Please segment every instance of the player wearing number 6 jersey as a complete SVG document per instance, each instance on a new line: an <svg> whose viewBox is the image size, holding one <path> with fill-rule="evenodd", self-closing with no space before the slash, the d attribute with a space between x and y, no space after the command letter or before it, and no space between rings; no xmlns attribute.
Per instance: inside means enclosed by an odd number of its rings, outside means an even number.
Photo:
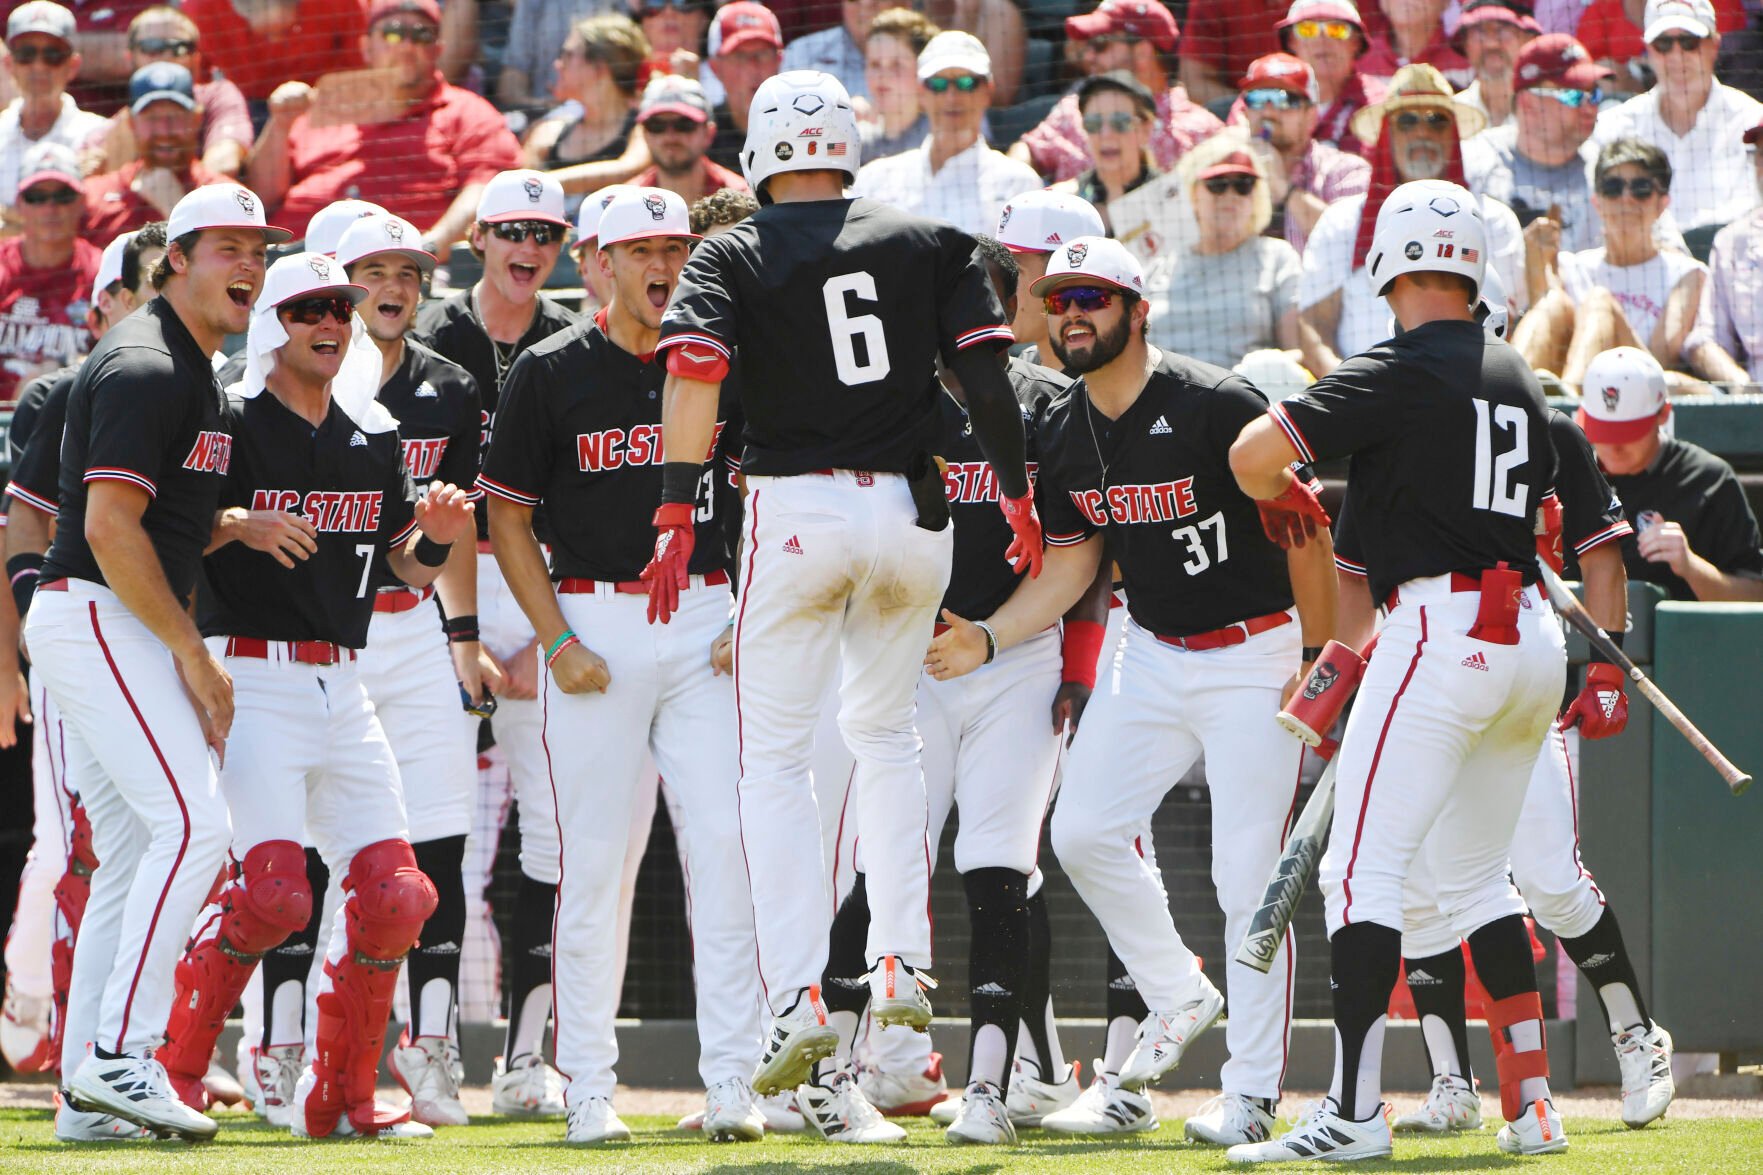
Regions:
<svg viewBox="0 0 1763 1175"><path fill-rule="evenodd" d="M753 893L761 973L775 1021L753 1083L762 1095L795 1086L836 1043L818 995L832 907L809 763L814 722L836 665L842 665L840 728L857 761L855 795L868 874L874 1019L923 1027L931 1019L921 971L931 959L925 789L912 717L919 666L950 572L952 534L941 474L929 454L941 412L933 365L939 352L966 389L974 431L999 480L1019 570L1040 566L1041 537L1029 492L1020 408L994 350L1012 337L970 236L950 226L842 194L858 163L859 135L848 95L830 75L797 70L765 81L754 96L742 164L764 208L728 232L701 243L688 264L660 330L670 372L663 427L668 455L687 458L708 449L727 361L739 349L745 433L742 465L749 494L735 639L740 831ZM647 570L653 619L668 620L684 587L693 545L692 514L700 467L690 460L670 460L665 471L654 558ZM833 1101L819 1130L830 1137L844 1131Z"/></svg>

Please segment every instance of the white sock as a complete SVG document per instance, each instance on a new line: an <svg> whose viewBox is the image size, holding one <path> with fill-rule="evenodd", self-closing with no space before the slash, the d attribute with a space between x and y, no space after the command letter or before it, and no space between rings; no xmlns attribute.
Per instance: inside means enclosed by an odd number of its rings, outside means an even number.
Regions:
<svg viewBox="0 0 1763 1175"><path fill-rule="evenodd" d="M286 980L267 996L271 1045L279 1046L303 1043L304 1038L305 984L298 980Z"/></svg>
<svg viewBox="0 0 1763 1175"><path fill-rule="evenodd" d="M521 1060L540 1051L551 1004L551 984L541 984L529 992L518 1011L517 1031L513 1039L512 1055L505 1061L510 1070Z"/></svg>
<svg viewBox="0 0 1763 1175"><path fill-rule="evenodd" d="M1355 1083L1354 1104L1362 1116L1359 1121L1369 1120L1373 1113L1377 1112L1381 1102L1381 1063L1386 1017L1380 1016L1367 1031L1361 1048L1358 1067L1353 1079ZM1343 1083L1341 1038L1338 1026L1335 1031L1336 1045L1334 1070L1329 1093L1337 1108L1346 1106L1342 1096Z"/></svg>
<svg viewBox="0 0 1763 1175"><path fill-rule="evenodd" d="M452 1015L454 1007L452 985L448 979L434 978L423 984L419 997L420 1014L414 1017L416 1023L432 1030L438 1027L440 1031L432 1031L424 1035L452 1037L453 1031Z"/></svg>
<svg viewBox="0 0 1763 1175"><path fill-rule="evenodd" d="M1136 1044L1139 1024L1129 1017L1117 1017L1108 1023L1102 1068L1104 1072L1112 1076L1117 1076Z"/></svg>
<svg viewBox="0 0 1763 1175"><path fill-rule="evenodd" d="M970 1084L975 1081L986 1081L1001 1089L1005 1088L1005 1078L1004 1069L1007 1041L1001 1028L995 1024L983 1024L975 1034L972 1046L972 1063L968 1078Z"/></svg>
<svg viewBox="0 0 1763 1175"><path fill-rule="evenodd" d="M1454 1037L1445 1022L1440 1017L1424 1014L1421 1018L1421 1028L1427 1053L1432 1063L1435 1076L1464 1076L1463 1062L1457 1055Z"/></svg>
<svg viewBox="0 0 1763 1175"><path fill-rule="evenodd" d="M1609 1018L1613 1034L1648 1027L1642 1015L1634 993L1625 983L1610 983L1599 988L1598 993L1603 1002Z"/></svg>
<svg viewBox="0 0 1763 1175"><path fill-rule="evenodd" d="M1544 1047L1543 1026L1541 1020L1531 1019L1510 1025L1507 1031L1514 1051L1519 1053L1537 1051ZM1524 1105L1529 1106L1533 1101L1550 1099L1550 1092L1546 1077L1523 1078L1520 1083L1520 1096Z"/></svg>

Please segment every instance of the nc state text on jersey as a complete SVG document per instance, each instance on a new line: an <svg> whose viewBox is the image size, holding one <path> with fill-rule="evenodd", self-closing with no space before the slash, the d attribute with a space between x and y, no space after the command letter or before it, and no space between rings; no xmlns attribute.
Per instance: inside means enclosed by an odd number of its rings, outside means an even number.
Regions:
<svg viewBox="0 0 1763 1175"><path fill-rule="evenodd" d="M305 494L303 501L300 491L261 489L254 491L252 507L256 511L276 510L300 513L320 532L370 533L379 530L383 495L381 491L312 491Z"/></svg>
<svg viewBox="0 0 1763 1175"><path fill-rule="evenodd" d="M996 474L989 462L983 461L949 462L944 472L946 494L950 502L959 504L968 503L997 502L1001 499ZM1026 468L1032 486L1037 470L1036 462L1028 462Z"/></svg>
<svg viewBox="0 0 1763 1175"><path fill-rule="evenodd" d="M576 435L576 445L579 470L583 472L599 472L624 466L659 465L664 462L661 424L645 424L626 429L614 428ZM726 422L718 422L715 427L710 447L703 459L710 460Z"/></svg>
<svg viewBox="0 0 1763 1175"><path fill-rule="evenodd" d="M1161 523L1193 515L1197 509L1193 494L1193 477L1187 477L1172 482L1116 485L1106 488L1106 512L1104 512L1104 491L1094 489L1069 491L1073 502L1093 526L1106 526L1110 520L1118 524Z"/></svg>
<svg viewBox="0 0 1763 1175"><path fill-rule="evenodd" d="M199 472L227 473L230 466L230 457L233 440L232 436L224 432L212 431L199 431L183 464L184 469Z"/></svg>

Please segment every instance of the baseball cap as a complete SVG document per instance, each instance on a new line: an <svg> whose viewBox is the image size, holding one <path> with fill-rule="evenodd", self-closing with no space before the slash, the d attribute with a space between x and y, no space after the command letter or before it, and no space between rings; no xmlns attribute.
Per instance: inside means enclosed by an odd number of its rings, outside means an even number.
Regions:
<svg viewBox="0 0 1763 1175"><path fill-rule="evenodd" d="M1715 35L1717 28L1716 15L1709 0L1648 0L1644 12L1643 29L1643 41L1650 43L1662 34L1673 31L1683 31L1698 37L1709 37Z"/></svg>
<svg viewBox="0 0 1763 1175"><path fill-rule="evenodd" d="M24 155L21 168L23 176L17 190L22 192L40 182L52 180L66 184L78 192L84 192L77 155L70 147L56 142L40 142L31 147Z"/></svg>
<svg viewBox="0 0 1763 1175"><path fill-rule="evenodd" d="M1112 90L1126 94L1141 112L1154 119L1156 115L1156 101L1150 90L1127 70L1111 70L1085 78L1079 85L1076 92L1080 110L1093 94L1100 91Z"/></svg>
<svg viewBox="0 0 1763 1175"><path fill-rule="evenodd" d="M1582 403L1574 418L1593 443L1621 444L1644 439L1666 418L1670 410L1664 369L1647 351L1631 347L1617 347L1600 353L1588 365L1582 381Z"/></svg>
<svg viewBox="0 0 1763 1175"><path fill-rule="evenodd" d="M1602 79L1611 75L1613 71L1596 63L1587 49L1573 36L1563 33L1551 33L1540 36L1525 45L1516 59L1514 85L1517 92L1542 87L1588 90L1596 88Z"/></svg>
<svg viewBox="0 0 1763 1175"><path fill-rule="evenodd" d="M321 293L334 293L348 298L357 305L367 294L367 288L349 282L342 266L329 257L314 252L299 252L282 256L269 266L262 288L254 305L254 312L260 313L269 308L278 307L292 300Z"/></svg>
<svg viewBox="0 0 1763 1175"><path fill-rule="evenodd" d="M1281 44L1289 50L1291 45L1284 31L1304 21L1341 21L1356 27L1360 34L1360 53L1367 51L1369 46L1365 31L1365 24L1356 5L1350 0L1294 0L1287 12L1286 17L1274 26L1280 35Z"/></svg>
<svg viewBox="0 0 1763 1175"><path fill-rule="evenodd" d="M1515 7L1509 0L1473 0L1464 7L1457 30L1452 34L1452 45L1461 53L1467 28L1483 24L1507 24L1535 35L1541 32L1541 27L1528 10Z"/></svg>
<svg viewBox="0 0 1763 1175"><path fill-rule="evenodd" d="M229 228L257 229L263 232L266 243L274 244L289 240L294 235L283 227L266 225L262 201L254 192L237 183L217 183L194 188L176 203L168 220L166 232L168 241L174 241L189 233L210 229Z"/></svg>
<svg viewBox="0 0 1763 1175"><path fill-rule="evenodd" d="M353 219L345 228L335 248L336 262L345 268L367 257L383 253L394 252L410 258L427 274L432 272L437 260L433 254L422 248L421 232L411 222L389 213L381 212Z"/></svg>
<svg viewBox="0 0 1763 1175"><path fill-rule="evenodd" d="M1030 289L1031 296L1042 297L1059 286L1093 282L1136 293L1143 293L1143 273L1139 263L1123 244L1111 238L1091 235L1072 240L1053 252L1045 275L1033 283Z"/></svg>
<svg viewBox="0 0 1763 1175"><path fill-rule="evenodd" d="M641 190L634 185L614 184L598 190L585 198L579 208L576 229L577 240L573 247L580 248L597 239L601 219L605 209L618 196L626 192Z"/></svg>
<svg viewBox="0 0 1763 1175"><path fill-rule="evenodd" d="M1080 42L1104 35L1125 34L1149 41L1162 52L1174 51L1180 35L1176 20L1167 7L1155 0L1103 0L1102 4L1090 13L1068 17L1065 26L1069 38Z"/></svg>
<svg viewBox="0 0 1763 1175"><path fill-rule="evenodd" d="M638 109L638 120L643 121L656 114L674 113L699 123L707 122L712 113L712 107L699 81L671 74L661 74L652 79L644 90Z"/></svg>
<svg viewBox="0 0 1763 1175"><path fill-rule="evenodd" d="M9 42L20 36L33 33L47 35L71 45L76 26L75 17L69 9L48 0L30 0L10 13L7 22L5 39Z"/></svg>
<svg viewBox="0 0 1763 1175"><path fill-rule="evenodd" d="M476 219L484 223L500 223L522 221L540 221L568 228L570 223L565 213L565 198L561 185L548 174L530 169L514 169L498 173L487 182L478 205Z"/></svg>
<svg viewBox="0 0 1763 1175"><path fill-rule="evenodd" d="M1099 212L1090 203L1075 195L1042 189L1028 192L1013 198L1002 210L996 236L1012 253L1050 253L1064 243L1085 236L1104 236L1106 231Z"/></svg>
<svg viewBox="0 0 1763 1175"><path fill-rule="evenodd" d="M719 9L710 33L710 50L713 57L733 53L750 44L765 44L781 50L783 46L783 36L778 18L769 8L752 0L736 0Z"/></svg>
<svg viewBox="0 0 1763 1175"><path fill-rule="evenodd" d="M159 61L144 66L134 72L129 82L129 107L132 113L140 114L148 105L161 100L173 101L187 110L195 110L196 104L192 74L186 67L173 62Z"/></svg>
<svg viewBox="0 0 1763 1175"><path fill-rule="evenodd" d="M678 237L697 240L699 235L691 231L688 205L677 193L657 188L631 187L614 196L603 208L597 228L598 248L603 249L615 244L657 237Z"/></svg>
<svg viewBox="0 0 1763 1175"><path fill-rule="evenodd" d="M1247 151L1234 151L1201 170L1195 178L1200 180L1229 175L1245 174L1255 176L1261 175Z"/></svg>
<svg viewBox="0 0 1763 1175"><path fill-rule="evenodd" d="M1314 103L1320 98L1313 70L1307 63L1293 55L1281 52L1260 57L1251 62L1245 75L1239 82L1238 90L1278 89L1301 96Z"/></svg>
<svg viewBox="0 0 1763 1175"><path fill-rule="evenodd" d="M122 233L116 237L104 248L93 284L91 301L96 304L100 293L110 286L122 280L123 255L127 247L137 234L137 230Z"/></svg>
<svg viewBox="0 0 1763 1175"><path fill-rule="evenodd" d="M438 26L443 22L441 12L437 0L375 0L370 7L368 17L369 27L388 16L403 14L410 14L422 16Z"/></svg>
<svg viewBox="0 0 1763 1175"><path fill-rule="evenodd" d="M387 210L375 203L357 199L345 199L332 202L314 214L307 226L303 243L306 251L335 256L340 239L351 224L364 217L387 214Z"/></svg>
<svg viewBox="0 0 1763 1175"><path fill-rule="evenodd" d="M970 33L956 30L947 30L939 33L930 40L917 58L917 76L922 81L951 68L990 79L992 75L991 59L983 43Z"/></svg>

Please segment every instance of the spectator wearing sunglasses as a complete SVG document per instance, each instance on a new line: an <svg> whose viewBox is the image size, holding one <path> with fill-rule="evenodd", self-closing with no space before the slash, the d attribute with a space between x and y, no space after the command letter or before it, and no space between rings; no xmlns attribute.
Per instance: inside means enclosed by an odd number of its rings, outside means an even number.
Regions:
<svg viewBox="0 0 1763 1175"><path fill-rule="evenodd" d="M212 75L200 51L198 27L181 10L165 6L152 6L141 11L128 26L126 51L131 80L135 72L154 63L165 63L187 68L194 82L194 96L201 116L200 147L202 165L210 172L233 180L241 171L255 136L248 105L237 85L227 78ZM139 145L133 136L128 111L133 102L131 97L112 117L105 143L105 170L115 170L139 156Z"/></svg>
<svg viewBox="0 0 1763 1175"><path fill-rule="evenodd" d="M1642 34L1646 22L1646 0L1592 0L1576 17L1575 34L1600 63L1610 66L1614 71L1607 89L1618 96L1626 97L1650 88L1655 82L1655 74L1647 55L1647 41ZM1734 34L1745 28L1748 20L1744 0L1713 0L1714 24L1721 34Z"/></svg>
<svg viewBox="0 0 1763 1175"><path fill-rule="evenodd" d="M1106 0L1093 12L1066 19L1067 38L1076 48L1086 77L1118 70L1127 70L1155 97L1157 121L1149 144L1156 168L1168 172L1184 152L1222 126L1213 114L1191 101L1185 88L1174 81L1180 32L1173 16L1158 0ZM1076 91L1065 95L1044 120L1008 149L1011 157L1028 164L1050 182L1072 179L1092 165Z"/></svg>
<svg viewBox="0 0 1763 1175"><path fill-rule="evenodd" d="M614 0L521 0L514 8L496 88L496 99L503 109L544 109L559 89L560 76L568 61L569 48L585 20L604 14L624 15ZM644 57L649 52L645 42Z"/></svg>
<svg viewBox="0 0 1763 1175"><path fill-rule="evenodd" d="M1254 152L1268 186L1273 215L1272 227L1301 254L1312 228L1330 203L1367 191L1371 169L1365 159L1339 149L1317 137L1321 112L1315 73L1306 62L1288 53L1275 53L1255 60L1239 83L1240 95L1228 122L1249 129L1249 147Z"/></svg>
<svg viewBox="0 0 1763 1175"><path fill-rule="evenodd" d="M228 178L209 171L197 157L202 111L196 99L190 71L181 65L157 61L138 70L131 81L130 136L138 146L138 156L119 169L92 178L87 185L82 236L100 247L124 232L169 216L170 210L190 189Z"/></svg>
<svg viewBox="0 0 1763 1175"><path fill-rule="evenodd" d="M1316 80L1318 115L1314 137L1352 155L1364 156L1366 148L1351 131L1351 120L1359 110L1384 98L1387 83L1361 70L1358 64L1370 47L1362 19L1352 0L1294 0L1284 20L1276 25L1281 47L1310 66Z"/></svg>
<svg viewBox="0 0 1763 1175"><path fill-rule="evenodd" d="M1108 210L1109 202L1141 187L1161 174L1152 162L1148 144L1155 125L1155 104L1151 93L1127 71L1112 71L1087 78L1078 88L1078 101L1092 166L1077 177L1052 186L1054 191L1073 194L1096 208L1103 217L1108 235L1117 235Z"/></svg>
<svg viewBox="0 0 1763 1175"><path fill-rule="evenodd" d="M664 72L697 79L703 87L713 107L724 100L724 92L713 71L703 67L706 39L714 8L710 0L631 0L631 15L639 24L650 43L651 67L654 72Z"/></svg>
<svg viewBox="0 0 1763 1175"><path fill-rule="evenodd" d="M1469 60L1475 79L1456 96L1459 101L1481 110L1486 117L1489 130L1510 125L1514 116L1514 75L1517 59L1524 46L1541 33L1541 27L1528 10L1514 7L1518 0L1470 0L1453 36L1453 46Z"/></svg>
<svg viewBox="0 0 1763 1175"><path fill-rule="evenodd" d="M81 109L108 117L127 105L127 84L132 68L127 59L127 30L132 19L155 0L105 0L104 3L74 2L63 5L73 17L74 31L69 39L72 49L82 57L78 73L66 88ZM9 15L31 0L5 0L0 6L0 14Z"/></svg>
<svg viewBox="0 0 1763 1175"><path fill-rule="evenodd" d="M481 97L447 82L439 70L441 14L435 0L375 0L363 46L370 67L392 72L394 97L404 106L401 116L374 123L313 126L299 102L277 112L265 129L248 168L256 190L301 235L312 214L341 197L362 198L393 209L424 228L424 240L444 248L464 236L488 179L519 162L519 146L498 111Z"/></svg>
<svg viewBox="0 0 1763 1175"><path fill-rule="evenodd" d="M68 10L47 0L32 0L12 11L7 21L5 67L19 95L0 114L0 206L13 206L27 152L38 143L57 143L81 151L101 136L107 124L101 116L80 109L66 88L78 71L82 60L72 45L76 21Z"/></svg>
<svg viewBox="0 0 1763 1175"><path fill-rule="evenodd" d="M1686 350L1693 368L1707 379L1736 383L1763 384L1763 207L1755 208L1716 235L1709 261L1710 275L1703 292L1697 322ZM1745 155L1752 167L1757 190L1763 194L1763 121L1744 132Z"/></svg>
<svg viewBox="0 0 1763 1175"><path fill-rule="evenodd" d="M722 189L748 190L743 176L717 164L706 155L716 132L709 101L697 81L666 74L653 78L645 92L637 115L654 164L630 182L637 187L662 188L680 195L690 205Z"/></svg>
<svg viewBox="0 0 1763 1175"><path fill-rule="evenodd" d="M918 59L917 71L932 131L919 148L864 165L851 186L851 195L871 198L916 214L945 220L970 233L990 232L996 225L1003 208L1012 196L1042 186L1033 169L991 148L980 133L991 95L991 60L984 45L970 33L946 30L932 39Z"/></svg>
<svg viewBox="0 0 1763 1175"><path fill-rule="evenodd" d="M1716 80L1714 69L1720 38L1710 0L1648 0L1645 22L1646 57L1659 81L1652 89L1600 114L1593 136L1601 146L1631 136L1659 145L1682 180L1674 194L1674 217L1694 251L1704 257L1715 231L1758 204L1758 195L1744 154L1732 146L1763 114L1763 103Z"/></svg>
<svg viewBox="0 0 1763 1175"><path fill-rule="evenodd" d="M1378 77L1393 77L1402 67L1417 63L1430 65L1444 75L1455 89L1467 88L1474 76L1469 62L1454 45L1444 26L1444 15L1449 0L1378 0L1380 28L1374 29L1369 38L1369 49L1359 64L1360 70Z"/></svg>
<svg viewBox="0 0 1763 1175"><path fill-rule="evenodd" d="M273 109L264 107L278 88L288 82L311 83L329 72L359 68L363 63L363 38L367 25L368 0L294 0L290 3L273 3L268 0L182 0L181 9L198 27L207 65L234 83L253 105L253 120L258 126Z"/></svg>
<svg viewBox="0 0 1763 1175"><path fill-rule="evenodd" d="M26 156L25 174L18 191L17 212L21 233L0 241L0 403L11 404L23 382L71 362L89 349L93 340L87 326L89 299L102 255L101 250L79 238L78 231L85 193L74 152L58 143L39 144Z"/></svg>
<svg viewBox="0 0 1763 1175"><path fill-rule="evenodd" d="M636 108L651 48L641 29L625 15L611 14L584 19L571 30L556 57L557 65L550 95L577 113L573 117L551 116L539 121L527 136L522 150L527 166L549 170L580 163L621 158L628 149L637 119Z"/></svg>

